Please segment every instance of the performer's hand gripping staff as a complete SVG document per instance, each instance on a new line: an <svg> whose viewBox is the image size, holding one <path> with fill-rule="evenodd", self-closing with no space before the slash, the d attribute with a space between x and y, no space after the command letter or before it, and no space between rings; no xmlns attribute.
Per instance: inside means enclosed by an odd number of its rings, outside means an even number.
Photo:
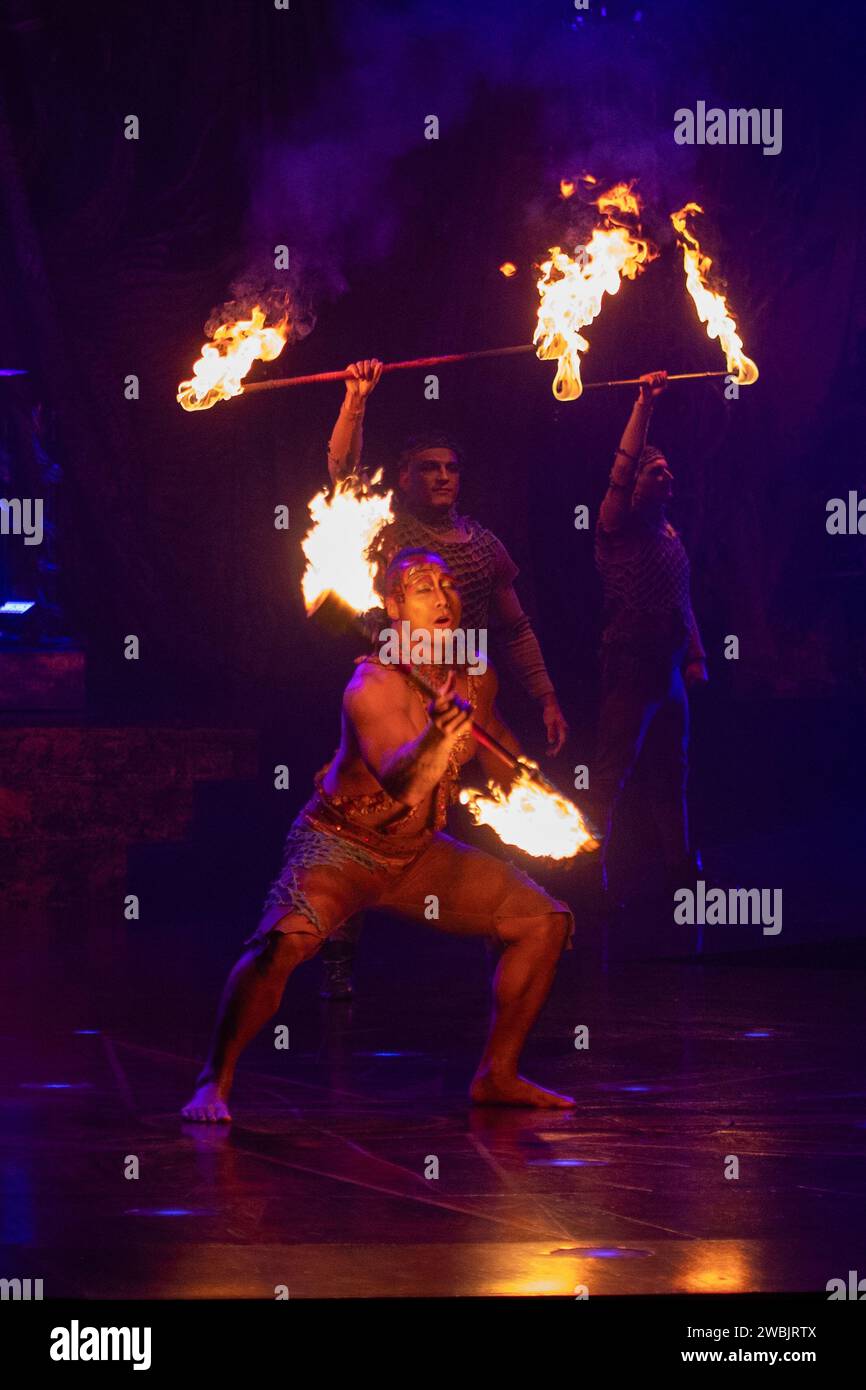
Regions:
<svg viewBox="0 0 866 1390"><path fill-rule="evenodd" d="M466 788L460 798L477 822L491 825L502 839L540 857L569 858L578 853L592 852L599 848L599 838L573 803L561 795L533 761L507 747L505 743L472 717L471 706L455 693L453 674L440 690L410 665L403 664L398 667L418 688L430 697L429 715L433 724L449 739L468 725L476 742L509 774L498 779L502 786L490 785L486 794ZM362 619L334 590L326 590L310 608L308 614L328 630L342 633L353 631L367 639L369 635Z"/></svg>

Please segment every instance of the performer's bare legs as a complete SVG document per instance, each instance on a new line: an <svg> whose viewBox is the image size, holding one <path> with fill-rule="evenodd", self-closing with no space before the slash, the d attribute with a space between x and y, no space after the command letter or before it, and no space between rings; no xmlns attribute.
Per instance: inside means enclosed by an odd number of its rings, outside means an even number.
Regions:
<svg viewBox="0 0 866 1390"><path fill-rule="evenodd" d="M576 1104L572 1098L543 1088L518 1075L518 1061L527 1036L549 992L565 938L565 921L559 913L498 923L500 934L505 943L493 981L492 1017L488 1039L469 1092L474 1104L538 1106L544 1108L569 1108ZM197 1081L195 1094L181 1112L188 1120L229 1122L228 1097L240 1054L278 1010L289 977L297 966L317 953L322 941L309 932L273 932L264 945L249 949L232 970L222 998L210 1052Z"/></svg>
<svg viewBox="0 0 866 1390"><path fill-rule="evenodd" d="M266 939L251 946L239 960L229 975L220 1003L209 1053L197 1080L194 1095L181 1112L188 1119L199 1121L227 1121L231 1119L227 1102L237 1063L242 1052L278 1010L289 977L298 964L314 955L321 945L319 938L304 932L288 934L273 932Z"/></svg>
<svg viewBox="0 0 866 1390"><path fill-rule="evenodd" d="M547 1108L570 1108L576 1104L571 1097L547 1090L518 1075L517 1067L524 1042L549 992L564 943L565 922L560 915L546 915L539 918L499 923L500 933L508 943L502 953L493 980L493 1004L490 1030L485 1048L470 1089L470 1097L474 1104L506 1104L529 1105Z"/></svg>

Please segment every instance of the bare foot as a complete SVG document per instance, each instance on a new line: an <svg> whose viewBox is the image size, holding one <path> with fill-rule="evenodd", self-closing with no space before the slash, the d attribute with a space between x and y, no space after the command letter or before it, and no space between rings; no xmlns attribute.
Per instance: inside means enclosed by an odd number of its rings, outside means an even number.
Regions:
<svg viewBox="0 0 866 1390"><path fill-rule="evenodd" d="M494 1078L489 1072L479 1072L473 1080L470 1089L470 1098L473 1104L482 1105L521 1106L554 1109L564 1109L576 1107L576 1101L569 1096L545 1089L520 1076Z"/></svg>
<svg viewBox="0 0 866 1390"><path fill-rule="evenodd" d="M198 1086L191 1100L182 1109L181 1114L188 1120L198 1122L211 1122L224 1123L232 1121L226 1102L216 1083L210 1082Z"/></svg>

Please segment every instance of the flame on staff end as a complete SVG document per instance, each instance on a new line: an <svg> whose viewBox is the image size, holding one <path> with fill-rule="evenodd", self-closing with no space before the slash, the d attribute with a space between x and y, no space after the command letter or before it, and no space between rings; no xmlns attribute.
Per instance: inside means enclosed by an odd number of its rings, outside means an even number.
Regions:
<svg viewBox="0 0 866 1390"><path fill-rule="evenodd" d="M500 273L507 278L513 277L517 272L517 268L514 263L507 261L499 266Z"/></svg>
<svg viewBox="0 0 866 1390"><path fill-rule="evenodd" d="M203 410L243 392L243 380L256 360L272 361L280 354L288 338L288 319L266 327L266 312L258 305L251 310L250 316L221 324L212 335L212 341L203 345L201 357L194 363L192 379L179 383L177 401L187 411Z"/></svg>
<svg viewBox="0 0 866 1390"><path fill-rule="evenodd" d="M694 302L699 318L706 326L708 337L718 339L725 354L729 372L736 375L739 386L753 384L758 378L758 367L743 351L743 343L723 295L709 287L708 281L713 262L701 249L698 239L688 225L689 215L704 213L697 203L691 202L670 216L682 251L687 288Z"/></svg>
<svg viewBox="0 0 866 1390"><path fill-rule="evenodd" d="M459 799L469 810L476 824L489 825L504 843L515 846L536 857L559 859L570 858L584 848L595 848L597 844L586 827L576 805L555 791L546 791L530 779L528 769L537 769L537 764L522 758L527 769L518 774L507 793L493 782L488 783L488 794L469 788L461 790Z"/></svg>
<svg viewBox="0 0 866 1390"><path fill-rule="evenodd" d="M381 481L382 473L381 469L371 478L369 487L353 475L338 482L332 491L323 488L308 504L312 525L301 543L307 562L302 581L304 603L309 614L328 590L335 594L359 614L382 605L381 597L375 590L375 563L368 559L368 550L381 528L394 519L391 509L392 491L383 494L370 490Z"/></svg>
<svg viewBox="0 0 866 1390"><path fill-rule="evenodd" d="M605 293L612 295L617 292L623 277L633 279L658 252L649 241L638 235L640 203L630 184L620 183L601 194L594 201L604 220L603 225L594 229L589 242L572 257L559 247L551 247L550 258L539 266L538 288L540 299L537 325L533 340L541 360L558 359L558 368L553 384L553 394L560 400L578 399L583 389L580 374L580 355L590 347L580 331L597 317ZM622 221L624 217L635 223L634 228ZM591 182L591 176L583 175L582 182Z"/></svg>
<svg viewBox="0 0 866 1390"><path fill-rule="evenodd" d="M601 194L596 200L596 205L601 213L615 221L617 216L623 214L636 219L640 219L641 205L638 195L634 192L632 183L620 182Z"/></svg>

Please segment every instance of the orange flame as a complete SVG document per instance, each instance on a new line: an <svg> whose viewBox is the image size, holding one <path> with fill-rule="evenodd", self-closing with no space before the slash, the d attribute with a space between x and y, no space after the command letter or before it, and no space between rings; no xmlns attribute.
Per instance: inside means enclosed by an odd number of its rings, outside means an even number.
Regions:
<svg viewBox="0 0 866 1390"><path fill-rule="evenodd" d="M287 321L265 327L266 313L257 305L252 309L250 318L237 320L220 325L213 335L212 342L203 345L201 357L194 363L192 379L179 383L177 401L187 411L203 410L243 392L243 380L256 360L273 361L282 351L288 336Z"/></svg>
<svg viewBox="0 0 866 1390"><path fill-rule="evenodd" d="M743 343L723 295L711 289L708 282L713 261L701 248L697 238L688 226L688 217L693 214L702 214L703 210L698 204L691 202L670 216L678 236L678 242L682 249L687 288L694 302L700 321L706 324L708 337L718 339L726 357L728 371L736 375L739 385L752 385L758 378L758 367L743 351Z"/></svg>
<svg viewBox="0 0 866 1390"><path fill-rule="evenodd" d="M506 261L499 268L501 274L507 278L509 278L515 275L517 271L517 267L513 263Z"/></svg>
<svg viewBox="0 0 866 1390"><path fill-rule="evenodd" d="M610 217L615 221L615 214L626 215L639 220L641 209L641 205L638 195L633 192L633 184L621 182L612 187L596 199L596 205L601 213Z"/></svg>
<svg viewBox="0 0 866 1390"><path fill-rule="evenodd" d="M382 473L380 469L366 486L354 475L338 482L331 493L325 488L308 503L312 525L301 543L307 562L302 584L305 605L309 613L326 591L332 591L359 614L381 605L382 601L374 588L375 564L367 558L367 552L379 530L393 519L391 508L392 491L382 495L370 489L381 481Z"/></svg>
<svg viewBox="0 0 866 1390"><path fill-rule="evenodd" d="M569 858L581 851L595 849L597 845L574 804L553 790L547 791L530 777L530 769L537 771L537 764L522 758L525 768L516 777L507 793L493 782L488 783L488 795L468 787L460 792L460 802L467 806L476 823L489 825L504 843L515 846L536 857Z"/></svg>
<svg viewBox="0 0 866 1390"><path fill-rule="evenodd" d="M574 194L576 186L574 180L570 179L562 179L560 182L560 192L563 199L570 199Z"/></svg>
<svg viewBox="0 0 866 1390"><path fill-rule="evenodd" d="M583 389L580 374L580 355L590 347L580 331L597 317L605 293L612 295L617 292L623 277L633 279L657 253L649 241L637 235L639 222L633 230L618 218L638 219L641 203L629 184L618 184L599 196L594 202L605 222L594 230L588 244L573 257L557 246L550 249L550 259L540 264L538 321L533 340L541 360L558 359L558 368L553 384L554 395L560 400L578 399Z"/></svg>

